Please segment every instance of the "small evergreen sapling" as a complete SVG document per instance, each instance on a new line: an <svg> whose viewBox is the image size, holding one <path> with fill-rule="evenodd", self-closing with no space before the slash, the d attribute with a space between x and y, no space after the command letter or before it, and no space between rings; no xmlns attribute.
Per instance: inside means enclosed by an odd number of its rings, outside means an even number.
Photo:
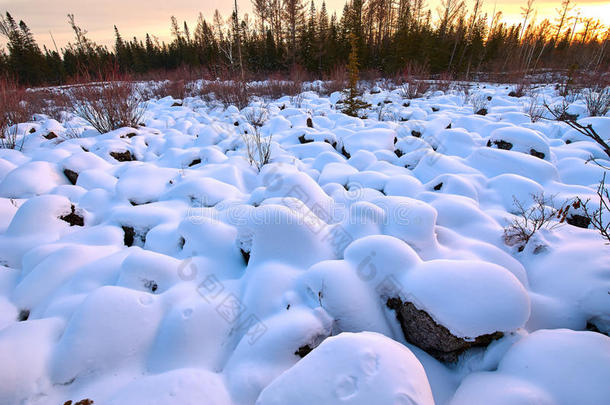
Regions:
<svg viewBox="0 0 610 405"><path fill-rule="evenodd" d="M350 116L355 117L366 118L366 115L360 115L360 110L368 108L372 106L361 99L361 95L358 89L359 73L359 66L357 44L356 35L352 33L350 36L351 44L351 51L349 57L348 71L349 73L349 88L345 91L346 97L343 101L344 105L342 112Z"/></svg>

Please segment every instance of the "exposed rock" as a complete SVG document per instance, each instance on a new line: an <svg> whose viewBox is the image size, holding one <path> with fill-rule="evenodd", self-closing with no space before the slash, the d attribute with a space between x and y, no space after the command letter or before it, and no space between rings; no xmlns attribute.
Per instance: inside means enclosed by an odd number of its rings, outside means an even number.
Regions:
<svg viewBox="0 0 610 405"><path fill-rule="evenodd" d="M441 189L443 185L442 181L441 183L440 183L433 187L435 188L432 188L436 191L442 190Z"/></svg>
<svg viewBox="0 0 610 405"><path fill-rule="evenodd" d="M399 156L399 158L403 156L403 152L401 150L397 149L395 149L394 152L395 153L398 158Z"/></svg>
<svg viewBox="0 0 610 405"><path fill-rule="evenodd" d="M246 265L248 265L250 258L250 252L245 251L242 249L240 249L242 256Z"/></svg>
<svg viewBox="0 0 610 405"><path fill-rule="evenodd" d="M158 284L153 280L143 280L144 282L144 287L154 293L155 292L158 290Z"/></svg>
<svg viewBox="0 0 610 405"><path fill-rule="evenodd" d="M94 404L94 401L90 399L83 399L73 404L72 400L67 401L63 404L66 405L90 405Z"/></svg>
<svg viewBox="0 0 610 405"><path fill-rule="evenodd" d="M203 161L199 158L195 159L188 165L188 167L192 167L196 165L201 163Z"/></svg>
<svg viewBox="0 0 610 405"><path fill-rule="evenodd" d="M572 215L566 218L566 222L571 225L582 228L587 229L591 223L591 219L585 216L576 214L572 214Z"/></svg>
<svg viewBox="0 0 610 405"><path fill-rule="evenodd" d="M124 233L124 245L128 247L134 246L134 244L137 246L144 246L146 239L146 233L138 233L133 227L127 226L122 226Z"/></svg>
<svg viewBox="0 0 610 405"><path fill-rule="evenodd" d="M71 207L71 213L67 214L68 215L61 216L58 218L70 224L70 226L84 226L84 218L76 213L75 207L73 204Z"/></svg>
<svg viewBox="0 0 610 405"><path fill-rule="evenodd" d="M312 128L313 128L313 122L311 117L308 117L307 120L306 125L307 123L307 127Z"/></svg>
<svg viewBox="0 0 610 405"><path fill-rule="evenodd" d="M417 138L421 138L421 132L413 130L411 131L411 135Z"/></svg>
<svg viewBox="0 0 610 405"><path fill-rule="evenodd" d="M44 139L45 138L49 140L57 138L57 135L53 132L52 131L50 132L46 135L44 135Z"/></svg>
<svg viewBox="0 0 610 405"><path fill-rule="evenodd" d="M171 107L180 107L184 104L180 101L176 101L178 102L174 102Z"/></svg>
<svg viewBox="0 0 610 405"><path fill-rule="evenodd" d="M302 358L303 358L313 350L309 345L305 345L300 347L299 348L294 354Z"/></svg>
<svg viewBox="0 0 610 405"><path fill-rule="evenodd" d="M533 149L530 149L530 155L537 157L541 159L543 159L545 158L545 154L541 152L539 152Z"/></svg>
<svg viewBox="0 0 610 405"><path fill-rule="evenodd" d="M19 312L18 317L18 321L22 322L28 320L30 314L30 310L28 309L21 309Z"/></svg>
<svg viewBox="0 0 610 405"><path fill-rule="evenodd" d="M350 159L351 157L351 155L345 150L344 146L342 146L341 153L345 158L346 156L346 159Z"/></svg>
<svg viewBox="0 0 610 405"><path fill-rule="evenodd" d="M300 143L303 144L309 143L313 142L313 140L307 139L305 137L305 133L298 138Z"/></svg>
<svg viewBox="0 0 610 405"><path fill-rule="evenodd" d="M79 174L69 169L64 169L63 172L64 174L68 179L72 185L76 185Z"/></svg>
<svg viewBox="0 0 610 405"><path fill-rule="evenodd" d="M475 114L484 116L488 114L488 110L486 108L482 108L478 110Z"/></svg>
<svg viewBox="0 0 610 405"><path fill-rule="evenodd" d="M497 140L492 142L499 148L497 149L510 150L513 148L513 144L512 143L501 140Z"/></svg>
<svg viewBox="0 0 610 405"><path fill-rule="evenodd" d="M504 333L498 332L480 336L470 341L455 336L445 327L436 323L429 314L422 310L417 309L413 303L409 302L404 302L399 298L390 298L387 302L387 306L395 311L396 315L401 327L406 340L422 349L437 359L444 362L455 362L463 352L473 347L487 346L494 340L502 337Z"/></svg>
<svg viewBox="0 0 610 405"><path fill-rule="evenodd" d="M124 152L109 152L110 156L120 162L130 161L134 161L136 160L133 156L130 151L126 151Z"/></svg>

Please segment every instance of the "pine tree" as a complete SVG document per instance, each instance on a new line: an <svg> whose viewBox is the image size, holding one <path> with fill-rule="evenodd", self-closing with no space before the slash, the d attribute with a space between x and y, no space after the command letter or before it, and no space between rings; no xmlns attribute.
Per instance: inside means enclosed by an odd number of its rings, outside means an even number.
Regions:
<svg viewBox="0 0 610 405"><path fill-rule="evenodd" d="M302 29L305 23L305 6L303 0L283 0L283 4L284 18L287 23L287 29L290 63L295 64L297 55L297 35Z"/></svg>
<svg viewBox="0 0 610 405"><path fill-rule="evenodd" d="M349 75L349 87L345 93L346 97L343 102L344 106L342 112L350 116L366 118L366 115L360 116L360 110L369 108L371 105L362 100L358 87L359 75L359 68L358 53L357 38L355 33L350 34L351 51L349 57L348 69Z"/></svg>

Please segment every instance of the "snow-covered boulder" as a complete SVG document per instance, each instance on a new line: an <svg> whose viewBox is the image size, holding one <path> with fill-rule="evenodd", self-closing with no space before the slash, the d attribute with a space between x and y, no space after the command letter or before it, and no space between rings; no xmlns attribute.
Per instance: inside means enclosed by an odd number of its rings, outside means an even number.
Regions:
<svg viewBox="0 0 610 405"><path fill-rule="evenodd" d="M382 404L397 404L430 405L434 403L425 371L415 356L404 346L381 335L374 333L364 332L359 334L345 333L327 339L303 359L276 379L264 390L256 401L256 405L282 405L287 404L298 405L313 404L328 405L340 403L362 405L375 403Z"/></svg>

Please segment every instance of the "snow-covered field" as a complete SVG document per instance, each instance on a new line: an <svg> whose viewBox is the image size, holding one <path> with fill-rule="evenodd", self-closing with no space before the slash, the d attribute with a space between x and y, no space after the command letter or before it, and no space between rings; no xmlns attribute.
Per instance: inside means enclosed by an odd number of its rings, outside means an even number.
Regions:
<svg viewBox="0 0 610 405"><path fill-rule="evenodd" d="M423 99L405 100L396 90L365 94L372 106L366 119L351 118L337 111L338 92L323 98L310 91L295 99L287 97L267 103L268 116L259 133L272 137L271 162L258 171L246 159L243 135L256 132L247 119L261 112L257 103L241 111L192 98L179 107L172 98L150 101L143 128L126 128L100 135L74 116L62 123L42 117L18 128L26 137L23 151L0 149L0 404L57 404L88 398L102 405L163 404L307 405L312 404L495 404L607 404L610 399L610 338L600 332L610 331L610 248L597 231L567 224L537 232L524 249L506 244L502 232L513 217L515 198L527 207L540 192L561 202L577 197L593 199L605 169L588 159L609 167L610 161L599 146L563 123L543 119L533 123L525 112L532 98L508 97L509 86L474 85L471 99L486 104L488 115L476 115L463 94L435 92ZM442 332L446 338L476 348L448 350L407 343L427 340ZM610 117L585 118L605 140L610 138ZM551 86L535 90L550 103L560 101ZM583 101L575 101L569 111L586 117Z"/></svg>

